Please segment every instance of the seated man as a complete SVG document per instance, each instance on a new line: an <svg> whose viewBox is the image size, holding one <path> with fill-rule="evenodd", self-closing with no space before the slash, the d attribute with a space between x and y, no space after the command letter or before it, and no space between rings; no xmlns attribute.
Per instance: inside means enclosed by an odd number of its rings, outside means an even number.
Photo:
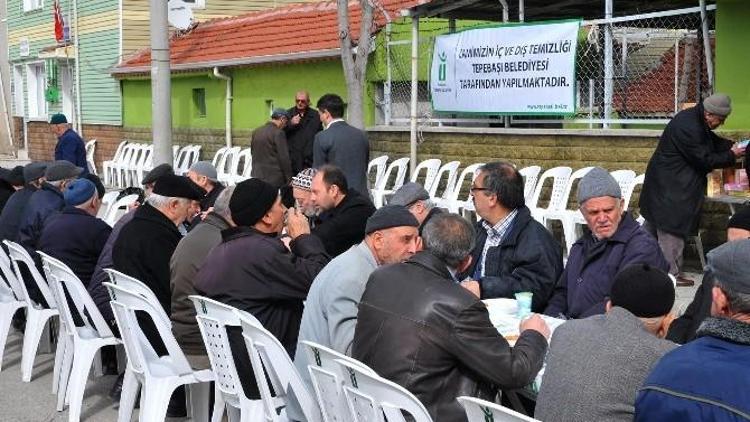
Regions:
<svg viewBox="0 0 750 422"><path fill-rule="evenodd" d="M678 346L670 341L662 340L672 319L670 312L674 303L675 293L673 284L667 273L644 264L637 264L625 268L615 277L606 314L567 322L558 327L551 340L544 377L535 407L535 418L546 421L633 421L635 395L652 368L663 355Z"/></svg>
<svg viewBox="0 0 750 422"><path fill-rule="evenodd" d="M635 421L745 421L750 419L750 329L750 274L747 264L750 253L750 239L743 239L724 244L708 253L708 268L714 276L715 284L712 290L712 301L711 316L705 320L698 330L698 338L668 353L658 362L638 393L635 405Z"/></svg>
<svg viewBox="0 0 750 422"><path fill-rule="evenodd" d="M423 230L424 249L406 262L380 267L371 274L360 303L351 356L366 364L380 375L401 385L416 395L436 422L467 421L466 416L456 397L466 395L494 400L498 387L504 389L519 388L529 384L541 368L547 348L548 326L537 314L520 323L520 336L512 349L492 324L485 304L456 282L455 274L467 268L471 261L470 252L474 245L474 232L470 223L456 214L442 214L433 218Z"/></svg>
<svg viewBox="0 0 750 422"><path fill-rule="evenodd" d="M572 245L564 272L558 281L551 299L544 313L553 317L572 318L583 318L605 312L605 307L615 275L629 264L645 263L662 270L667 271L669 267L654 237L644 230L632 217L629 212L623 212L624 203L619 185L615 179L603 168L595 167L582 178L578 186L577 198L580 210L590 231Z"/></svg>
<svg viewBox="0 0 750 422"><path fill-rule="evenodd" d="M329 165L321 166L313 178L311 199L319 211L312 234L321 239L329 255L333 257L337 256L364 239L366 222L376 209L369 199L354 190L349 190L346 178L339 168Z"/></svg>
<svg viewBox="0 0 750 422"><path fill-rule="evenodd" d="M226 187L218 181L217 170L210 161L198 161L193 164L185 175L206 193L200 200L200 208L201 212L206 212L209 208L213 206L220 192Z"/></svg>
<svg viewBox="0 0 750 422"><path fill-rule="evenodd" d="M32 194L40 188L42 184L45 171L47 166L47 162L33 162L23 167L23 177L25 184L23 188L15 192L8 200L0 215L0 239L18 242L18 233L20 224L26 214L26 209Z"/></svg>
<svg viewBox="0 0 750 422"><path fill-rule="evenodd" d="M43 228L39 243L39 247L41 251L63 262L72 270L85 286L88 286L102 250L111 232L111 227L101 219L96 218L101 203L94 183L86 179L77 179L68 185L63 192L66 205L60 213L50 217Z"/></svg>
<svg viewBox="0 0 750 422"><path fill-rule="evenodd" d="M696 290L694 297L692 301L682 315L671 324L666 338L677 343L682 344L686 343L695 339L697 330L705 319L711 315L712 291L714 283L714 278L710 271L705 271L701 284ZM745 208L734 214L729 220L727 230L727 242L750 238L750 208Z"/></svg>
<svg viewBox="0 0 750 422"><path fill-rule="evenodd" d="M298 341L309 340L350 356L356 322L359 302L370 274L379 266L401 262L409 258L416 252L418 223L415 217L402 206L388 205L379 209L368 219L365 231L366 235L364 241L348 250L331 261L315 279L308 295L302 320ZM306 354L298 344L295 363L304 380L309 381Z"/></svg>
<svg viewBox="0 0 750 422"><path fill-rule="evenodd" d="M297 208L307 217L312 220L317 214L314 204L311 199L311 193L312 179L318 171L312 168L308 168L301 171L291 179L292 194L295 202L295 208Z"/></svg>
<svg viewBox="0 0 750 422"><path fill-rule="evenodd" d="M330 260L319 238L310 235L307 220L300 212L293 208L288 211L286 231L292 239L288 249L277 236L282 231L287 210L282 204L278 189L258 179L248 179L236 185L229 203L232 228L222 231L222 242L211 250L196 277L194 288L201 294L252 314L277 338L286 349L290 356L294 356L303 308L303 303L314 278ZM230 343L244 391L250 398L258 397L257 389L245 343L240 330L229 330Z"/></svg>
<svg viewBox="0 0 750 422"><path fill-rule="evenodd" d="M388 205L400 205L406 207L417 219L420 224L419 231L421 236L424 227L429 220L436 215L440 214L443 211L431 201L429 194L426 189L417 183L409 182L401 186L388 200Z"/></svg>
<svg viewBox="0 0 750 422"><path fill-rule="evenodd" d="M460 275L458 279L469 278L461 284L482 299L497 298L514 298L515 293L532 292L532 312L542 312L563 269L561 248L546 228L531 217L530 210L525 206L523 178L511 163L493 162L481 167L471 189L476 212L483 219L476 225L477 243L472 253L472 262L470 267Z"/></svg>

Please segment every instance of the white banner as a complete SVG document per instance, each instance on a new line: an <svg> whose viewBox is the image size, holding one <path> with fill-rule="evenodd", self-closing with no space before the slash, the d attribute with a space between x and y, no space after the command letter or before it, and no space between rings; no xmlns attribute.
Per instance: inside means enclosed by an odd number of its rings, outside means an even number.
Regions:
<svg viewBox="0 0 750 422"><path fill-rule="evenodd" d="M566 21L553 23L541 23L472 29L453 34L436 37L431 68L431 96L434 110L444 112L464 112L502 114L571 114L575 112L575 64L577 37L581 21Z"/></svg>

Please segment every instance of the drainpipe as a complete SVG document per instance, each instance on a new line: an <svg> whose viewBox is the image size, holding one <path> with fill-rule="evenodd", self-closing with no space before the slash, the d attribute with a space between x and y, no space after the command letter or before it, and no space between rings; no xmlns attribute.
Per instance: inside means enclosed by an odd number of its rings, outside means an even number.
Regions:
<svg viewBox="0 0 750 422"><path fill-rule="evenodd" d="M221 79L226 81L226 100L225 104L226 124L226 147L232 147L232 102L233 98L232 93L232 78L227 75L219 73L219 68L214 66L213 70L213 74L216 78Z"/></svg>
<svg viewBox="0 0 750 422"><path fill-rule="evenodd" d="M77 132L82 135L81 97L80 67L79 50L80 47L79 42L79 22L78 15L77 0L72 0L73 7L74 19L75 23L74 31L75 63L75 81L76 89L75 87L76 95L76 120L75 118Z"/></svg>
<svg viewBox="0 0 750 422"><path fill-rule="evenodd" d="M712 54L710 43L709 32L709 28L707 19L706 2L705 0L700 0L700 6L702 29L703 39L704 53L709 84L709 93L714 92L714 72Z"/></svg>

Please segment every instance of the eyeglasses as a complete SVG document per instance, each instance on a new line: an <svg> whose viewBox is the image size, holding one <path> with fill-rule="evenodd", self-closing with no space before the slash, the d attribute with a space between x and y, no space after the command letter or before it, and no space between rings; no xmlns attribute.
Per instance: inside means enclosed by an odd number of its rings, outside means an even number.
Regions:
<svg viewBox="0 0 750 422"><path fill-rule="evenodd" d="M470 191L472 194L478 191L486 191L490 189L483 187L472 187L471 186Z"/></svg>
<svg viewBox="0 0 750 422"><path fill-rule="evenodd" d="M309 102L305 99L295 99L295 102L298 103L306 103Z"/></svg>

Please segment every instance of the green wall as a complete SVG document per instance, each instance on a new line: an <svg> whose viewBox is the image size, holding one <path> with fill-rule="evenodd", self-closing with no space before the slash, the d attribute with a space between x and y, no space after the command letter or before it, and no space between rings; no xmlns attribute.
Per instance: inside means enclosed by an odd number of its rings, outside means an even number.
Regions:
<svg viewBox="0 0 750 422"><path fill-rule="evenodd" d="M274 107L292 108L295 93L299 90L309 90L313 107L318 98L325 93L335 93L341 95L346 101L346 89L339 59L304 63L290 63L232 69L222 69L222 73L231 75L233 79L233 100L232 109L233 129L239 130L256 128L267 121L270 113L267 101L271 101ZM215 78L207 72L187 75L175 74L172 78L172 114L173 126L179 128L223 128L225 124L225 96L226 82ZM151 127L151 99L150 80L122 80L123 102L123 125L127 127ZM193 91L196 87L205 89L206 105L206 117L198 117L193 101Z"/></svg>
<svg viewBox="0 0 750 422"><path fill-rule="evenodd" d="M734 130L750 130L750 85L747 81L747 73L750 68L750 56L747 45L750 35L750 28L747 24L750 19L750 4L745 0L718 0L716 16L716 61L715 65L716 73L716 91L728 94L732 99L733 112L721 129Z"/></svg>

